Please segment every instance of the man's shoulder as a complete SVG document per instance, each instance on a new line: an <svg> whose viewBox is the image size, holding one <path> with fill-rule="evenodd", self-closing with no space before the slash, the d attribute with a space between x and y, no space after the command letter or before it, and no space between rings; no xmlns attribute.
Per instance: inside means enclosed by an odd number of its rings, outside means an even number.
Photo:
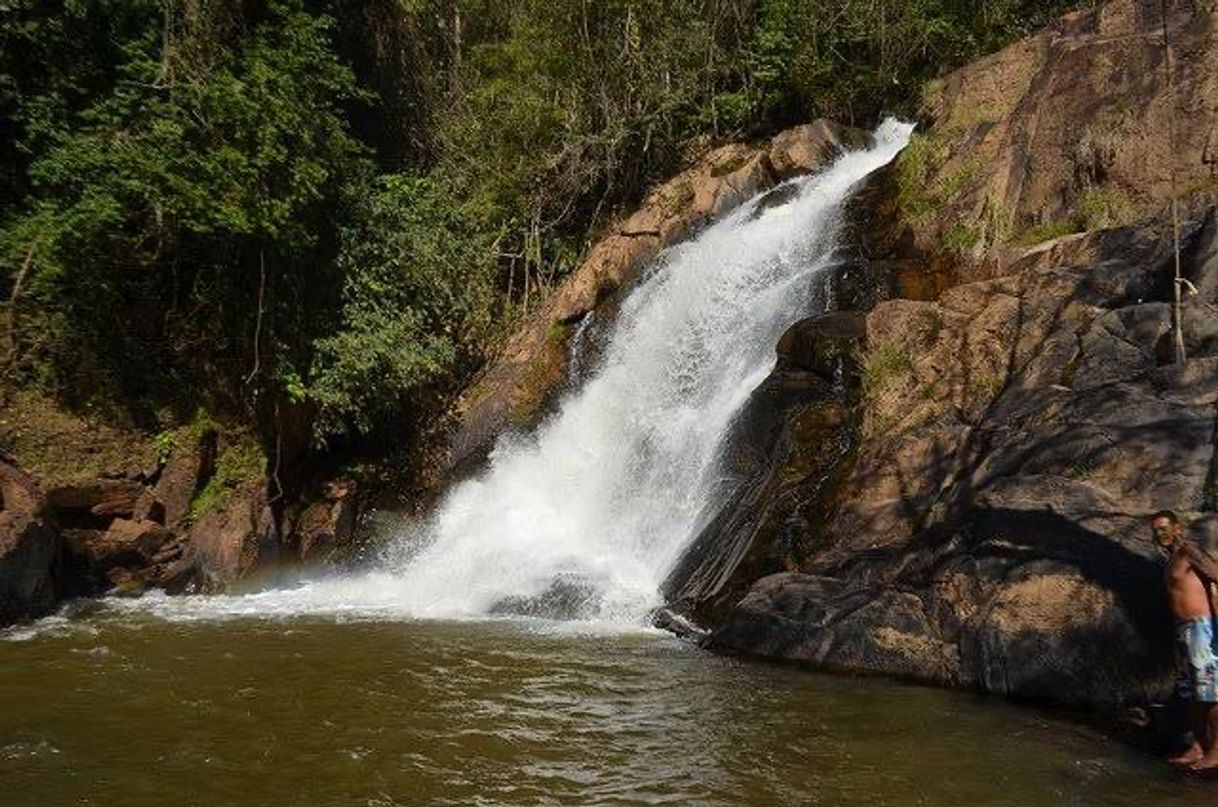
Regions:
<svg viewBox="0 0 1218 807"><path fill-rule="evenodd" d="M1177 546L1176 552L1199 557L1213 557L1205 543L1192 534L1186 534Z"/></svg>
<svg viewBox="0 0 1218 807"><path fill-rule="evenodd" d="M1197 541L1188 535L1177 543L1172 553L1172 558L1182 560L1204 558L1209 557L1209 553L1205 551Z"/></svg>
<svg viewBox="0 0 1218 807"><path fill-rule="evenodd" d="M1177 558L1188 563L1199 573L1213 580L1218 580L1218 562L1209 552L1193 541L1186 539L1178 544L1173 555L1173 561Z"/></svg>

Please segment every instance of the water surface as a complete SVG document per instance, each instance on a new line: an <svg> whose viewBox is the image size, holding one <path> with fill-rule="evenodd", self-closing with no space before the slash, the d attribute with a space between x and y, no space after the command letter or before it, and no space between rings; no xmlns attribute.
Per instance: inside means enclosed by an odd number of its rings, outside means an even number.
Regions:
<svg viewBox="0 0 1218 807"><path fill-rule="evenodd" d="M607 632L543 622L344 622L318 617L170 622L151 614L103 609L91 615L0 634L0 802L19 805L409 805L421 804L942 805L1010 804L1178 805L1212 803L1213 787L1173 773L1155 760L1063 719L994 700L877 680L843 678L711 655L666 634Z"/></svg>

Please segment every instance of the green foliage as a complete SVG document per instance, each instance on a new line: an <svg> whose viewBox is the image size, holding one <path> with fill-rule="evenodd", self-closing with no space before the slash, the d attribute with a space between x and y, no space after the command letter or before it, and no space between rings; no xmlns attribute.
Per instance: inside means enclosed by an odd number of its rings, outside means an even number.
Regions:
<svg viewBox="0 0 1218 807"><path fill-rule="evenodd" d="M1093 188L1084 193L1078 204L1079 215L1086 230L1125 226L1135 219L1135 208L1126 195L1114 188Z"/></svg>
<svg viewBox="0 0 1218 807"><path fill-rule="evenodd" d="M949 144L940 133L927 135L915 132L911 137L908 145L897 158L895 173L897 185L897 203L904 218L916 221L936 212L942 203L941 197L934 187L932 179L946 160L949 153Z"/></svg>
<svg viewBox="0 0 1218 807"><path fill-rule="evenodd" d="M244 484L259 480L266 469L266 458L258 444L250 436L242 435L224 445L217 458L215 471L204 487L195 494L190 506L190 520L195 521L207 513L225 507L234 491Z"/></svg>
<svg viewBox="0 0 1218 807"><path fill-rule="evenodd" d="M546 336L547 340L551 345L558 346L562 346L566 341L568 333L568 328L559 322L552 322L547 327Z"/></svg>
<svg viewBox="0 0 1218 807"><path fill-rule="evenodd" d="M956 221L943 236L942 247L946 252L957 255L964 255L972 251L982 241L982 233L978 228L962 221Z"/></svg>
<svg viewBox="0 0 1218 807"><path fill-rule="evenodd" d="M0 228L0 257L10 268L29 264L25 285L28 319L21 327L23 367L29 375L61 393L107 394L130 398L147 395L161 378L181 383L208 375L228 384L242 372L237 362L223 366L233 353L250 355L260 292L271 285L274 305L264 323L268 331L285 334L303 322L293 316L308 285L327 282L326 246L341 181L360 167L362 147L349 133L340 104L359 99L350 71L339 63L328 44L330 21L283 0L268 4L265 15L242 39L198 62L197 48L164 49L157 15L129 34L114 54L113 81L74 110L46 117L45 110L70 108L58 87L25 100L17 114L25 130L24 146L36 155L27 169L32 189L21 210ZM82 3L81 7L105 11L111 3Z"/></svg>
<svg viewBox="0 0 1218 807"><path fill-rule="evenodd" d="M404 409L420 403L417 396L478 356L488 334L492 270L487 247L468 220L448 204L444 192L427 178L396 174L379 177L358 205L355 220L341 232L338 265L346 280L338 329L315 342L306 396L318 405L317 436L322 439L347 433L367 433Z"/></svg>
<svg viewBox="0 0 1218 807"><path fill-rule="evenodd" d="M971 379L971 388L977 392L982 400L987 402L991 401L1001 393L1005 386L1003 379L996 375L985 372L980 372Z"/></svg>
<svg viewBox="0 0 1218 807"><path fill-rule="evenodd" d="M269 446L280 401L312 412L315 440L333 445L388 432L413 435L518 320L575 264L591 236L647 189L718 139L761 135L820 115L869 126L882 111L914 112L922 81L1022 34L1069 4L1061 0L879 0L608 0L594 4L538 0L270 0L260 3L212 0L5 0L0 37L0 282L15 336L15 377L73 404L115 402L152 432L164 427L166 406L183 422L199 405L260 427ZM933 189L924 180L944 158L942 142L920 137L901 160L902 206L921 215L946 201L970 178L968 165Z"/></svg>
<svg viewBox="0 0 1218 807"><path fill-rule="evenodd" d="M166 462L173 453L178 449L179 445L176 433L172 430L163 430L155 435L153 439L153 445L157 456L158 462L162 463Z"/></svg>
<svg viewBox="0 0 1218 807"><path fill-rule="evenodd" d="M1033 226L1026 230L1015 239L1016 243L1029 246L1052 240L1078 232L1079 228L1072 220L1060 219Z"/></svg>
<svg viewBox="0 0 1218 807"><path fill-rule="evenodd" d="M879 396L892 381L913 371L913 358L909 350L902 346L892 343L886 343L867 354L862 363L862 376L864 396L870 399Z"/></svg>

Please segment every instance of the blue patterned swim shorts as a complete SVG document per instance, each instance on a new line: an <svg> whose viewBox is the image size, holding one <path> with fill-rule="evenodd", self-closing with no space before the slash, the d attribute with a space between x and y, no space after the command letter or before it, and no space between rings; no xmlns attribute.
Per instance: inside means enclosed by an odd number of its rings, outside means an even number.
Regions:
<svg viewBox="0 0 1218 807"><path fill-rule="evenodd" d="M1207 703L1218 703L1218 657L1216 653L1213 620L1209 617L1201 617L1176 623L1175 633L1179 672L1175 687L1176 695L1184 699Z"/></svg>

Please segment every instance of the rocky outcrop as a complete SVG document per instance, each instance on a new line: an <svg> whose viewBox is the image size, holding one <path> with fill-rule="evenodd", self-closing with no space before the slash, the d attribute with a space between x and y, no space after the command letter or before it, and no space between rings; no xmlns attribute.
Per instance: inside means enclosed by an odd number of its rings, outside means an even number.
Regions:
<svg viewBox="0 0 1218 807"><path fill-rule="evenodd" d="M1169 86L1164 69L1159 3L1120 0L1066 17L1045 31L936 82L927 93L929 129L855 202L853 235L874 279L887 273L886 293L872 295L855 395L844 400L856 420L841 433L853 440L830 482L813 472L719 517L740 523L752 544L743 556L782 556L761 580L747 563L725 589L756 581L730 609L709 599L685 604L685 612L710 619L710 646L848 671L881 673L1061 703L1110 705L1151 700L1166 693L1172 664L1159 561L1146 532L1147 513L1169 507L1193 517L1198 533L1214 531L1218 370L1218 219L1212 209L1218 169L1209 146L1218 122L1218 12L1191 2L1169 4L1168 27L1176 70ZM1199 293L1187 298L1183 326L1189 361L1171 364L1172 241L1167 212L1174 160L1176 192L1184 202L1182 268ZM765 445L773 475L804 467L789 429ZM796 419L806 402L789 396L777 408Z"/></svg>
<svg viewBox="0 0 1218 807"><path fill-rule="evenodd" d="M49 506L56 510L64 521L89 523L95 520L104 520L118 516L131 516L144 489L138 480L121 479L98 479L85 484L64 486L50 489L46 496Z"/></svg>
<svg viewBox="0 0 1218 807"><path fill-rule="evenodd" d="M1163 5L1157 0L1118 0L1066 16L1037 34L952 73L926 88L924 114L931 128L917 138L901 161L903 222L921 252L955 252L977 258L1001 246L1014 250L1054 235L1128 224L1162 212L1174 193L1195 211L1215 201L1218 187L1218 11L1210 3L1189 0L1167 3L1167 36L1171 46L1170 80L1163 45ZM969 279L1002 263L977 261L965 265Z"/></svg>
<svg viewBox="0 0 1218 807"><path fill-rule="evenodd" d="M302 509L290 527L290 543L302 562L311 563L325 560L348 548L355 528L357 512L357 489L353 481L345 479L335 479L324 483L313 501Z"/></svg>
<svg viewBox="0 0 1218 807"><path fill-rule="evenodd" d="M61 540L48 513L45 498L34 479L22 471L7 457L0 456L0 625L19 618L41 615L52 609L59 596L58 576L61 557Z"/></svg>
<svg viewBox="0 0 1218 807"><path fill-rule="evenodd" d="M249 577L256 569L270 567L278 561L281 542L274 515L262 486L254 484L240 488L232 494L228 504L205 514L192 526L186 538L186 548L182 563L193 572L193 589L212 592L224 590L235 582Z"/></svg>
<svg viewBox="0 0 1218 807"><path fill-rule="evenodd" d="M73 572L66 581L69 593L87 594L105 591L115 586L128 587L149 577L147 570L175 535L159 522L118 517L112 520L104 530L66 528L62 532L69 557L69 568Z"/></svg>
<svg viewBox="0 0 1218 807"><path fill-rule="evenodd" d="M172 593L213 592L266 585L307 565L342 561L353 543L360 501L354 484L343 479L319 482L292 499L267 493L276 481L263 476L258 452L246 443L221 437L214 428L186 428L174 436L170 451L149 469L113 469L100 478L80 475L43 493L35 479L0 457L0 624L49 612L61 598L108 594L136 594L155 587Z"/></svg>
<svg viewBox="0 0 1218 807"><path fill-rule="evenodd" d="M581 265L566 279L527 326L510 339L499 356L461 398L456 408L457 423L446 459L440 463L448 474L479 463L495 438L507 428L535 422L549 394L567 378L568 343L579 322L612 301L660 251L784 179L812 171L826 164L848 144L861 144L867 135L823 120L783 132L762 149L736 143L713 150L690 169L653 191L634 214L612 228L611 232L591 248Z"/></svg>
<svg viewBox="0 0 1218 807"><path fill-rule="evenodd" d="M1146 534L1146 514L1165 507L1188 513L1212 512L1218 355L1210 338L1218 319L1213 295L1190 300L1185 326L1192 358L1184 365L1165 364L1170 318L1166 298L1172 263L1170 242L1152 228L1130 228L1067 238L1031 249L994 279L957 286L934 302L895 300L881 303L868 315L859 447L844 482L826 498L808 489L830 537L798 560L804 574L781 574L760 580L725 618L710 641L716 647L810 662L842 670L880 672L1058 702L1114 704L1164 694L1172 662L1158 561ZM1187 274L1208 289L1218 268L1218 219L1213 215L1185 232Z"/></svg>
<svg viewBox="0 0 1218 807"><path fill-rule="evenodd" d="M213 429L204 429L187 444L171 454L161 470L155 485L143 502L147 510L145 516L175 527L183 524L189 514L193 499L215 472L218 449L218 433Z"/></svg>
<svg viewBox="0 0 1218 807"><path fill-rule="evenodd" d="M818 513L805 510L839 484L845 461L856 442L858 419L853 409L858 377L857 362L864 334L864 318L857 313L841 312L810 317L791 326L778 342L776 367L753 393L733 427L721 455L721 470L732 493L720 512L682 556L664 584L664 595L671 609L702 624L712 624L743 595L749 583L770 572L795 569L808 547L817 542Z"/></svg>

